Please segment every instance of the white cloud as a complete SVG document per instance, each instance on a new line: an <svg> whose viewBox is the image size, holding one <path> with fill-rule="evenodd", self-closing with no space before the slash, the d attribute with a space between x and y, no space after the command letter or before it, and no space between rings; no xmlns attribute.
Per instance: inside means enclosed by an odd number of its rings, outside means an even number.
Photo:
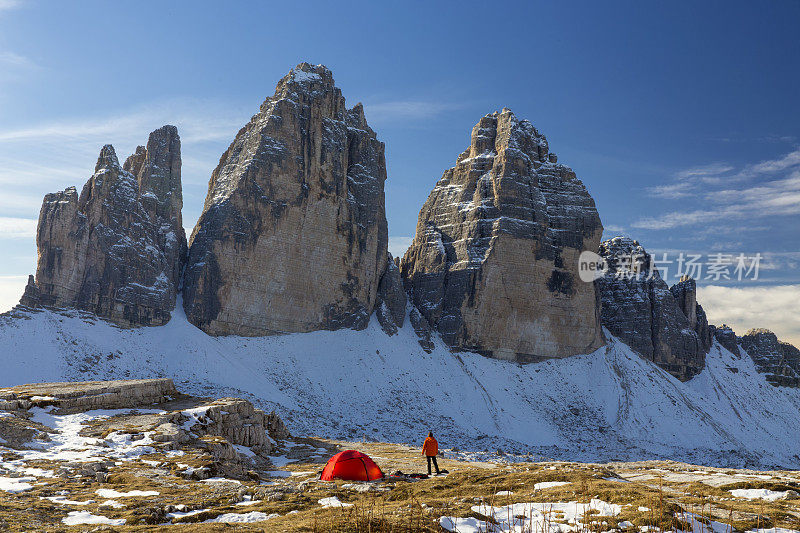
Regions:
<svg viewBox="0 0 800 533"><path fill-rule="evenodd" d="M215 102L195 99L178 99L138 107L126 113L91 118L65 119L16 129L0 129L0 184L5 192L0 198L0 216L38 213L43 194L71 186L81 187L92 172L99 150L104 144L113 143L121 161L139 145L146 143L149 132L165 124L176 124L181 137L184 156L183 175L185 185L205 185L223 150L250 116L250 112Z"/></svg>
<svg viewBox="0 0 800 533"><path fill-rule="evenodd" d="M107 140L122 139L126 142L142 144L145 140L147 133L165 124L173 124L177 126L183 143L214 141L222 139L232 140L236 133L250 118L250 113L212 101L190 98L172 100L144 105L122 114L84 119L69 119L36 125L31 127L0 131L0 143L39 142L51 142L56 143L92 140L100 138Z"/></svg>
<svg viewBox="0 0 800 533"><path fill-rule="evenodd" d="M626 230L623 226L611 224L608 225L604 225L603 232L603 239L609 238L612 236L616 236L624 234Z"/></svg>
<svg viewBox="0 0 800 533"><path fill-rule="evenodd" d="M41 194L29 191L23 192L10 191L6 186L0 197L0 216L7 216L11 214L22 215L27 218L38 214L42 203L44 192Z"/></svg>
<svg viewBox="0 0 800 533"><path fill-rule="evenodd" d="M677 199L691 196L696 188L696 184L688 181L682 181L672 184L656 186L648 189L651 196L667 199Z"/></svg>
<svg viewBox="0 0 800 533"><path fill-rule="evenodd" d="M770 329L781 339L800 347L800 322L797 318L800 314L800 285L737 288L711 285L698 287L697 299L707 313L710 322L716 324L726 323L734 329L738 335L742 335L749 329L758 327Z"/></svg>
<svg viewBox="0 0 800 533"><path fill-rule="evenodd" d="M22 81L30 77L31 74L39 70L39 66L29 58L7 50L0 50L0 86L15 82ZM2 11L0 9L0 16Z"/></svg>
<svg viewBox="0 0 800 533"><path fill-rule="evenodd" d="M800 164L800 148L780 158L773 160L769 160L763 161L748 168L749 171L753 173L765 173L781 171Z"/></svg>
<svg viewBox="0 0 800 533"><path fill-rule="evenodd" d="M37 219L7 217L0 217L0 240L5 239L30 238L35 237L36 233L37 223Z"/></svg>
<svg viewBox="0 0 800 533"><path fill-rule="evenodd" d="M0 312L4 312L9 310L17 304L24 291L27 281L27 276L0 276Z"/></svg>
<svg viewBox="0 0 800 533"><path fill-rule="evenodd" d="M634 221L632 227L646 229L666 229L720 221L746 218L750 220L767 216L791 216L800 215L800 149L788 153L779 158L745 166L737 173L720 176L717 172L728 173L732 168L720 163L684 171L678 175L678 182L649 189L652 195L667 199L693 197L703 200L708 207L689 211L675 211ZM730 186L752 177L758 177L761 183L750 185ZM724 184L720 187L712 187L718 183Z"/></svg>
<svg viewBox="0 0 800 533"><path fill-rule="evenodd" d="M27 57L8 51L0 51L0 63L5 67L28 68L34 68L35 64Z"/></svg>
<svg viewBox="0 0 800 533"><path fill-rule="evenodd" d="M401 236L390 236L388 245L389 251L393 257L402 257L407 249L410 247L413 237Z"/></svg>
<svg viewBox="0 0 800 533"><path fill-rule="evenodd" d="M692 178L705 177L716 177L734 169L734 167L726 163L716 162L683 170L676 173L675 177L680 180L684 180Z"/></svg>
<svg viewBox="0 0 800 533"><path fill-rule="evenodd" d="M679 171L674 174L674 182L653 187L647 189L650 195L654 197L666 199L676 199L688 197L697 193L701 186L705 186L711 184L719 184L722 180L722 176L734 169L734 167L726 163L715 162L705 165L694 167Z"/></svg>

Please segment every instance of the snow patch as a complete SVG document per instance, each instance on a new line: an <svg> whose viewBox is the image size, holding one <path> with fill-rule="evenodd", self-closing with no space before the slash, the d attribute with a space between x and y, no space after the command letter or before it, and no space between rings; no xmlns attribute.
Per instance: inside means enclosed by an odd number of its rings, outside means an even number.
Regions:
<svg viewBox="0 0 800 533"><path fill-rule="evenodd" d="M786 498L788 491L774 491L766 489L734 489L730 491L733 496L737 498L749 499L751 500L760 499L768 501L774 501Z"/></svg>
<svg viewBox="0 0 800 533"><path fill-rule="evenodd" d="M113 489L98 489L94 492L99 496L105 498L141 497L154 496L161 494L157 491L145 491L135 490L127 492L119 492Z"/></svg>
<svg viewBox="0 0 800 533"><path fill-rule="evenodd" d="M267 514L262 512L254 511L252 512L239 514L237 513L226 513L205 521L207 523L251 523L269 520L281 516L277 513Z"/></svg>
<svg viewBox="0 0 800 533"><path fill-rule="evenodd" d="M550 481L546 482L540 482L534 484L534 490L541 490L549 488L561 486L570 484L570 482L564 481Z"/></svg>
<svg viewBox="0 0 800 533"><path fill-rule="evenodd" d="M471 517L465 518L442 516L439 521L440 526L447 531L461 533L478 533L488 531L500 533L515 533L519 531L533 531L545 533L565 533L575 530L574 525L579 524L588 511L593 511L592 516L616 516L621 512L621 506L593 498L589 503L570 502L566 503L520 503L504 506L490 506L483 504L471 507L473 512L492 518L494 524Z"/></svg>
<svg viewBox="0 0 800 533"><path fill-rule="evenodd" d="M335 495L331 497L321 498L318 502L322 507L327 508L337 508L352 507L353 504L341 502Z"/></svg>
<svg viewBox="0 0 800 533"><path fill-rule="evenodd" d="M29 490L34 487L28 482L32 481L36 481L36 477L20 477L16 478L8 477L0 477L0 490L7 492L17 493Z"/></svg>
<svg viewBox="0 0 800 533"><path fill-rule="evenodd" d="M127 519L113 519L100 515L94 515L86 511L73 511L68 513L68 516L62 519L62 523L66 525L93 524L124 525Z"/></svg>

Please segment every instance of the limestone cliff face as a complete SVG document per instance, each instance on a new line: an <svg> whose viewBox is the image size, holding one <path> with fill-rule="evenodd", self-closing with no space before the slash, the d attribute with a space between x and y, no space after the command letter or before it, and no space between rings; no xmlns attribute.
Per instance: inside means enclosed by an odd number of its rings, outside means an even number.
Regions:
<svg viewBox="0 0 800 533"><path fill-rule="evenodd" d="M184 306L189 320L209 334L254 336L346 327L364 329L375 307L379 282L386 268L388 236L384 202L384 182L386 178L384 147L367 124L361 104L349 109L328 68L301 63L279 81L274 96L267 98L258 112L237 135L212 174L203 211L194 230L184 280Z"/></svg>
<svg viewBox="0 0 800 533"><path fill-rule="evenodd" d="M800 350L791 344L779 341L774 333L767 329L752 329L739 339L741 346L754 361L759 372L764 373L767 381L776 386L800 387Z"/></svg>
<svg viewBox="0 0 800 533"><path fill-rule="evenodd" d="M707 353L710 348L713 341L713 333L712 329L709 325L705 311L697 301L696 292L696 284L695 280L684 275L681 280L670 288L671 293L675 299L683 313L687 318L692 329L697 333L703 353Z"/></svg>
<svg viewBox="0 0 800 533"><path fill-rule="evenodd" d="M616 237L600 244L599 253L607 261L608 269L604 276L596 281L602 300L602 323L609 331L647 359L651 360L679 379L686 381L701 371L705 364L705 356L711 344L711 332L703 311L696 301L696 289L694 280L686 279L670 289L654 265L651 257L638 242L626 237Z"/></svg>
<svg viewBox="0 0 800 533"><path fill-rule="evenodd" d="M121 166L111 145L103 146L93 174L79 195L74 187L44 196L37 231L38 264L35 278L31 279L20 304L30 306L67 307L85 310L123 326L160 325L167 322L174 307L186 246L185 234L181 223L180 142L175 126L165 126L150 135L147 148L140 147L126 164L127 170Z"/></svg>
<svg viewBox="0 0 800 533"><path fill-rule="evenodd" d="M174 126L165 126L151 133L146 147L139 146L124 164L123 169L136 176L139 194L139 201L151 220L155 221L159 226L156 232L157 247L163 251L166 263L172 266L171 279L177 283L181 278L187 251L187 242L182 220L181 150L180 139Z"/></svg>
<svg viewBox="0 0 800 533"><path fill-rule="evenodd" d="M526 362L590 352L604 344L599 319L599 309L594 286L577 278L578 256L583 250L596 250L603 229L593 200L571 168L557 163L556 155L550 152L546 138L526 120L519 121L509 109L484 116L473 129L470 147L459 156L455 166L445 171L420 211L415 237L401 263L401 273L412 300L424 318L453 349L475 351L497 358Z"/></svg>
<svg viewBox="0 0 800 533"><path fill-rule="evenodd" d="M391 255L387 254L386 270L380 280L378 288L378 299L376 303L376 315L384 331L390 335L397 334L397 330L403 326L405 320L407 297L402 282L399 269Z"/></svg>
<svg viewBox="0 0 800 533"><path fill-rule="evenodd" d="M714 337L721 345L736 356L740 356L741 354L738 343L738 339L733 329L725 324L720 325L722 326L712 326L711 325Z"/></svg>

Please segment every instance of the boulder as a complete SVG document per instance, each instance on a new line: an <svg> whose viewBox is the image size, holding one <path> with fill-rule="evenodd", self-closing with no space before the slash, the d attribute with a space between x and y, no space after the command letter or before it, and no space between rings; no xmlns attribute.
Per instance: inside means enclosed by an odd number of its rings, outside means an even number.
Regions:
<svg viewBox="0 0 800 533"><path fill-rule="evenodd" d="M570 168L557 163L544 136L527 120L520 120L508 109L484 116L472 130L470 147L459 156L455 166L445 171L420 211L415 238L401 261L401 274L412 301L423 317L452 349L474 351L495 358L524 362L591 352L604 344L594 284L578 279L578 258L582 251L596 250L603 229L592 197Z"/></svg>
<svg viewBox="0 0 800 533"><path fill-rule="evenodd" d="M254 336L342 328L364 329L376 305L379 283L386 269L388 236L384 202L385 161L384 147L366 121L361 104L349 109L328 68L301 63L280 80L273 96L266 99L257 114L241 129L213 172L203 211L193 232L184 281L184 307L189 320L209 334Z"/></svg>
<svg viewBox="0 0 800 533"><path fill-rule="evenodd" d="M145 326L166 324L174 307L186 250L186 241L181 219L180 140L175 126L165 126L151 133L146 149L140 146L122 168L112 146L107 144L102 149L93 174L79 195L74 187L46 195L40 213L37 231L38 262L35 278L30 279L20 303L28 307L72 308L88 311L121 326Z"/></svg>
<svg viewBox="0 0 800 533"><path fill-rule="evenodd" d="M253 449L257 453L267 456L274 446L270 439L285 439L290 436L283 423L275 413L267 414L256 408L248 401L236 398L222 398L181 412L182 428L200 436L219 436L227 440L230 444L245 446Z"/></svg>
<svg viewBox="0 0 800 533"><path fill-rule="evenodd" d="M651 257L638 242L627 237L616 237L600 244L599 253L605 260L608 267L604 275L595 281L602 299L602 323L608 330L642 356L654 362L680 380L686 381L704 369L706 349L704 343L710 346L710 332L704 313L697 315L701 309L696 303L696 295L693 280L685 280L672 291L656 269ZM707 332L709 337L707 341L702 340L696 329Z"/></svg>

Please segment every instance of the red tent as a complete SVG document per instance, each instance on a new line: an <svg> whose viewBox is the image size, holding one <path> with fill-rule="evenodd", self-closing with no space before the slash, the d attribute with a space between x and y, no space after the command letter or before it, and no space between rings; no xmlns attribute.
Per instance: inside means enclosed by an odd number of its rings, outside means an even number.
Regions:
<svg viewBox="0 0 800 533"><path fill-rule="evenodd" d="M344 480L365 481L370 481L382 478L384 474L374 461L366 454L353 450L347 450L337 454L330 458L322 472L320 480L331 481L336 478Z"/></svg>

